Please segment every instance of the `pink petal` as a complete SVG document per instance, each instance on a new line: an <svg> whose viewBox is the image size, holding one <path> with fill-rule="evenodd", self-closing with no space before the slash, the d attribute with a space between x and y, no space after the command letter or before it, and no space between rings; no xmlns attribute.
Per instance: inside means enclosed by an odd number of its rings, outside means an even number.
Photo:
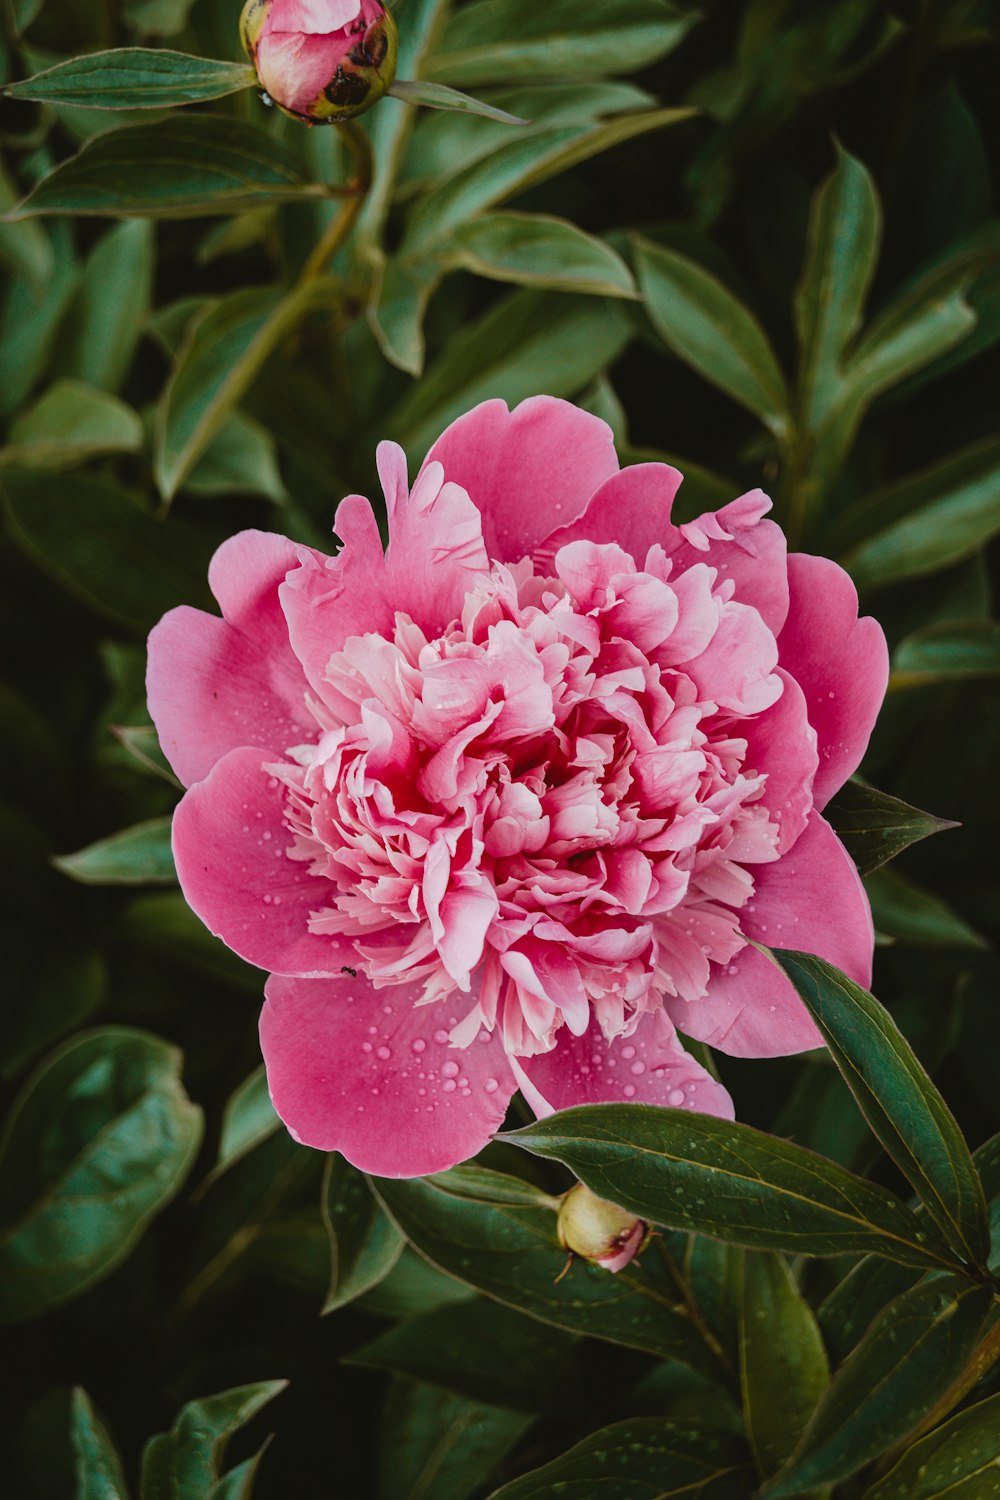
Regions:
<svg viewBox="0 0 1000 1500"><path fill-rule="evenodd" d="M805 698L799 685L779 668L777 674L783 684L783 691L777 702L760 714L743 721L738 728L748 744L745 766L747 774L768 773L762 801L779 825L778 851L783 854L791 848L806 826L813 804L813 782L818 764L815 733L808 720Z"/></svg>
<svg viewBox="0 0 1000 1500"><path fill-rule="evenodd" d="M247 961L276 973L325 976L339 973L342 965L354 965L354 945L344 938L313 935L308 929L309 913L327 906L332 887L330 881L309 875L306 863L285 856L292 839L283 821L284 789L262 766L280 757L258 749L240 748L225 754L207 777L188 790L173 816L173 849L179 879L187 901L210 930Z"/></svg>
<svg viewBox="0 0 1000 1500"><path fill-rule="evenodd" d="M743 933L765 944L819 954L867 988L871 978L873 930L869 904L854 865L828 823L815 811L792 850L775 863L754 868L757 893L740 915ZM688 1004L671 998L666 1003L679 1030L734 1056L756 1057L786 1055L823 1045L821 1036L789 981L761 954L747 946L726 968L714 966L706 997Z"/></svg>
<svg viewBox="0 0 1000 1500"><path fill-rule="evenodd" d="M606 423L567 402L546 395L526 399L511 412L503 400L487 400L451 424L433 446L424 465L440 460L448 479L464 487L480 510L487 550L492 559L510 562L531 554L549 533L555 518L568 522L581 515L594 491L619 468L612 433Z"/></svg>
<svg viewBox="0 0 1000 1500"><path fill-rule="evenodd" d="M829 559L794 553L787 562L791 595L788 619L778 641L780 664L798 681L805 694L809 718L818 736L819 764L814 790L816 806L821 808L859 766L884 697L888 678L888 652L882 628L872 617L857 618L858 596L849 575Z"/></svg>
<svg viewBox="0 0 1000 1500"><path fill-rule="evenodd" d="M148 703L165 755L185 786L202 779L228 750L244 745L284 749L302 739L302 727L314 724L305 707L306 679L289 643L287 627L279 604L277 588L289 570L297 567L303 550L282 536L247 530L224 542L213 558L208 577L225 619L185 606L170 611L150 633L147 678Z"/></svg>
<svg viewBox="0 0 1000 1500"><path fill-rule="evenodd" d="M361 0L273 0L266 21L268 29L281 32L326 33L338 30L356 18L362 9Z"/></svg>
<svg viewBox="0 0 1000 1500"><path fill-rule="evenodd" d="M670 1018L661 1007L643 1017L633 1035L608 1043L593 1022L584 1036L573 1036L564 1027L553 1051L519 1060L516 1070L524 1095L540 1118L552 1112L582 1104L629 1101L676 1107L687 1107L723 1118L734 1118L734 1109L727 1091L682 1047Z"/></svg>
<svg viewBox="0 0 1000 1500"><path fill-rule="evenodd" d="M356 494L340 502L334 526L344 545L337 557L304 556L303 566L289 575L280 592L292 644L314 688L322 695L327 664L348 638L374 632L392 639L397 612L409 615L432 639L460 615L466 593L489 568L478 512L463 489L443 477L440 467L426 464L407 499L402 457L392 445L382 444L378 455L387 490L389 544L385 552L370 503Z"/></svg>
<svg viewBox="0 0 1000 1500"><path fill-rule="evenodd" d="M335 78L338 67L342 64L351 40L345 33L335 32L331 35L305 34L273 30L262 34L257 48L256 64L259 81L271 98L293 111L306 114L322 95L324 90Z"/></svg>
<svg viewBox="0 0 1000 1500"><path fill-rule="evenodd" d="M671 538L660 537L674 565L672 577L700 562L718 569L718 582L735 581L735 599L756 609L775 636L782 629L789 611L786 540L776 523L761 519L771 502L757 489L731 502L717 512L706 514L671 533Z"/></svg>
<svg viewBox="0 0 1000 1500"><path fill-rule="evenodd" d="M671 466L659 463L644 463L614 472L593 493L582 516L562 523L539 543L535 550L540 562L547 566L560 548L574 541L585 540L600 544L617 544L634 558L640 569L650 547L663 541L668 532L672 502L684 477Z"/></svg>
<svg viewBox="0 0 1000 1500"><path fill-rule="evenodd" d="M480 1151L501 1124L515 1085L497 1034L474 1042L465 1050L449 1047L447 1028L454 1016L444 1014L440 1004L418 1006L421 984L372 989L363 978L332 981L271 977L259 1026L271 1095L278 1112L297 1140L321 1150L337 1150L359 1169L384 1177L409 1177L444 1170Z"/></svg>

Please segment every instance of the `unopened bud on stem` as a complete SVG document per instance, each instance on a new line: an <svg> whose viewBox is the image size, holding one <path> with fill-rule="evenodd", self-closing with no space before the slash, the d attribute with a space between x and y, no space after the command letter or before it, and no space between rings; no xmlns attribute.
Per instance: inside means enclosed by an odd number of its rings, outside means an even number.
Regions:
<svg viewBox="0 0 1000 1500"><path fill-rule="evenodd" d="M240 21L241 38L265 93L282 111L310 123L334 123L355 117L379 100L395 79L398 34L393 17L378 0L247 0Z"/></svg>
<svg viewBox="0 0 1000 1500"><path fill-rule="evenodd" d="M612 1272L618 1272L631 1262L648 1241L651 1232L647 1223L628 1211L595 1195L583 1183L578 1183L562 1198L557 1219L557 1232L560 1243L573 1256L577 1256Z"/></svg>

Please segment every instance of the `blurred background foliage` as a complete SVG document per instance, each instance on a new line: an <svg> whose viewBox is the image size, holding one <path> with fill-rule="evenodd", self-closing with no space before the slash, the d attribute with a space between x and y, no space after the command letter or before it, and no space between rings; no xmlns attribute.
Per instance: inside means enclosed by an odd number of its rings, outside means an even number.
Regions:
<svg viewBox="0 0 1000 1500"><path fill-rule="evenodd" d="M0 596L7 672L0 688L6 999L0 1066L7 1135L0 1154L3 1491L16 1499L113 1496L351 1496L451 1500L550 1493L516 1477L584 1444L561 1478L586 1500L590 1434L610 1423L643 1463L659 1444L692 1494L749 1497L761 1476L779 1469L828 1378L892 1297L939 1295L905 1267L845 1262L748 1257L697 1235L667 1234L620 1280L579 1266L562 1287L550 1211L532 1193L562 1191L563 1169L496 1145L485 1164L520 1179L512 1209L475 1181L454 1192L386 1184L393 1222L352 1169L294 1145L270 1114L255 1037L261 979L203 931L173 884L167 824L177 793L143 706L144 633L173 604L207 605L207 559L224 536L255 525L325 546L338 498L373 491L375 442L397 437L415 466L444 424L484 396L576 398L613 425L624 460L664 456L688 474L680 502L687 517L762 483L796 547L838 557L890 637L891 691L862 773L877 787L956 824L868 877L879 937L874 988L941 1087L974 1147L996 1130L1000 1077L998 799L1000 632L993 615L1000 508L1000 234L993 189L1000 109L995 9L979 0L700 0L404 1L400 74L454 85L531 121L524 128L385 101L363 120L374 146L375 181L330 268L309 258L344 203L316 190L357 170L337 130L305 130L244 91L193 110L120 112L8 98L0 102L3 299L0 315ZM2 66L8 84L93 49L141 44L235 61L239 0L6 0ZM905 1191L826 1057L721 1065L741 1117ZM964 1399L965 1407L889 1473L846 1478L837 1495L934 1496L966 1464L964 1500L997 1493L985 1468L1000 1397L985 1354L964 1388L912 1400L881 1447L908 1442ZM779 1374L750 1335L749 1305L788 1341ZM964 1369L991 1332L974 1319L935 1368ZM473 1269L453 1250L472 1220L493 1237Z"/></svg>

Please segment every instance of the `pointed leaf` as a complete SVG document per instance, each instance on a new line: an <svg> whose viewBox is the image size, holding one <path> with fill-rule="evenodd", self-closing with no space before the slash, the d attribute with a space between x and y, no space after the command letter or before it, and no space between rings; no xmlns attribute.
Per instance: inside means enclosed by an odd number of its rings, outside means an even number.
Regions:
<svg viewBox="0 0 1000 1500"><path fill-rule="evenodd" d="M217 1167L232 1165L280 1128L281 1123L271 1102L267 1085L266 1070L263 1063L250 1074L228 1099L223 1114L217 1162Z"/></svg>
<svg viewBox="0 0 1000 1500"><path fill-rule="evenodd" d="M883 1189L798 1146L741 1124L683 1110L641 1105L616 1104L574 1107L501 1137L537 1155L562 1161L595 1192L654 1223L705 1234L751 1248L778 1249L802 1254L829 1255L870 1251L909 1265L939 1267L954 1264L935 1246L907 1208Z"/></svg>
<svg viewBox="0 0 1000 1500"><path fill-rule="evenodd" d="M557 1494L560 1500L594 1500L599 1493L611 1500L699 1500L745 1500L754 1487L741 1439L721 1428L706 1424L673 1422L655 1418L634 1418L594 1432L562 1456L494 1491L489 1500L548 1500Z"/></svg>
<svg viewBox="0 0 1000 1500"><path fill-rule="evenodd" d="M423 1383L400 1379L393 1383L385 1406L378 1445L379 1473L378 1500L467 1500L474 1493L480 1493L487 1478L532 1424L532 1416L467 1399Z"/></svg>
<svg viewBox="0 0 1000 1500"><path fill-rule="evenodd" d="M137 219L110 226L86 260L81 282L61 344L67 372L90 385L117 392L127 374L150 310L155 250L155 226L147 220ZM115 296L108 297L108 287L115 287Z"/></svg>
<svg viewBox="0 0 1000 1500"><path fill-rule="evenodd" d="M110 836L75 853L54 857L53 862L63 873L84 884L103 885L176 884L176 877L170 841L171 819L167 817L151 820Z"/></svg>
<svg viewBox="0 0 1000 1500"><path fill-rule="evenodd" d="M909 1448L891 1470L864 1493L863 1500L995 1500L1000 1459L1000 1397L1000 1392L965 1410Z"/></svg>
<svg viewBox="0 0 1000 1500"><path fill-rule="evenodd" d="M171 1430L150 1439L143 1452L140 1500L176 1500L182 1496L203 1496L220 1477L226 1446L230 1438L287 1386L287 1380L270 1380L243 1386L186 1403Z"/></svg>
<svg viewBox="0 0 1000 1500"><path fill-rule="evenodd" d="M644 1255L641 1267L634 1262L615 1276L595 1266L578 1263L560 1280L567 1258L555 1235L555 1213L547 1206L528 1208L463 1198L420 1180L378 1180L375 1190L410 1243L437 1268L508 1306L557 1327L666 1356L709 1372L715 1369L713 1356L688 1316L675 1276L676 1271L661 1245L654 1241Z"/></svg>
<svg viewBox="0 0 1000 1500"><path fill-rule="evenodd" d="M0 92L10 98L104 110L162 108L206 102L257 85L255 70L247 64L215 60L163 49L127 48L92 53L63 62L21 82L6 85Z"/></svg>
<svg viewBox="0 0 1000 1500"><path fill-rule="evenodd" d="M786 1262L777 1255L746 1252L743 1268L740 1325L740 1378L746 1430L761 1475L765 1478L776 1472L792 1454L829 1382L829 1368L823 1341L814 1314L800 1292Z"/></svg>
<svg viewBox="0 0 1000 1500"><path fill-rule="evenodd" d="M848 781L825 808L825 814L862 875L867 875L887 863L912 844L936 833L957 827L956 823L938 818L874 788L855 781Z"/></svg>
<svg viewBox="0 0 1000 1500"><path fill-rule="evenodd" d="M900 642L893 654L890 687L895 690L948 682L986 678L1000 675L1000 626L994 620L933 626L913 633Z"/></svg>
<svg viewBox="0 0 1000 1500"><path fill-rule="evenodd" d="M784 378L771 345L753 313L723 283L696 262L676 252L640 239L634 244L639 283L653 326L671 349L702 376L756 415L775 435L782 436L789 430L789 397Z"/></svg>
<svg viewBox="0 0 1000 1500"><path fill-rule="evenodd" d="M982 949L988 947L988 942L941 898L902 876L895 869L883 868L867 877L865 883L877 931L895 941L914 946L935 948Z"/></svg>
<svg viewBox="0 0 1000 1500"><path fill-rule="evenodd" d="M128 1492L120 1457L106 1428L97 1415L85 1391L78 1387L72 1390L70 1436L73 1451L76 1483L75 1500L128 1500Z"/></svg>
<svg viewBox="0 0 1000 1500"><path fill-rule="evenodd" d="M547 215L510 212L487 214L456 228L435 250L435 260L449 268L462 269L496 280L606 296L632 298L638 296L626 263L605 243L565 220Z"/></svg>
<svg viewBox="0 0 1000 1500"><path fill-rule="evenodd" d="M334 1153L328 1157L321 1202L330 1248L330 1282L322 1312L328 1313L371 1290L392 1270L403 1249L404 1238L373 1195L365 1177L340 1156Z"/></svg>
<svg viewBox="0 0 1000 1500"><path fill-rule="evenodd" d="M408 104L443 110L449 110L469 113L509 125L520 126L530 122L440 83L414 80L408 81L397 78L386 92Z"/></svg>
<svg viewBox="0 0 1000 1500"><path fill-rule="evenodd" d="M107 454L138 451L143 446L143 424L137 412L115 396L75 380L61 379L51 384L37 402L11 425L7 444L0 452L0 465L55 470L70 468Z"/></svg>
<svg viewBox="0 0 1000 1500"><path fill-rule="evenodd" d="M990 1289L970 1284L963 1276L933 1277L902 1295L887 1307L836 1375L798 1449L785 1470L763 1491L772 1500L800 1495L803 1490L844 1478L903 1439L920 1421L963 1370L973 1352L993 1301Z"/></svg>
<svg viewBox="0 0 1000 1500"><path fill-rule="evenodd" d="M957 1252L975 1265L985 1266L989 1253L989 1230L982 1187L963 1136L948 1107L884 1007L874 997L825 960L805 954L775 948L772 955L793 984L827 1042L835 1062L876 1136L913 1186L934 1222Z"/></svg>

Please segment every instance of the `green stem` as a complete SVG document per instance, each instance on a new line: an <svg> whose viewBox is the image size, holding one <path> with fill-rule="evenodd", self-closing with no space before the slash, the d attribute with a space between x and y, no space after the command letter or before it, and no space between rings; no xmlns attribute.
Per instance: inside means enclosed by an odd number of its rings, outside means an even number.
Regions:
<svg viewBox="0 0 1000 1500"><path fill-rule="evenodd" d="M350 154L353 176L347 185L350 196L346 198L307 260L299 281L300 286L318 277L346 240L362 210L373 179L373 155L370 140L365 130L352 119L338 125Z"/></svg>

